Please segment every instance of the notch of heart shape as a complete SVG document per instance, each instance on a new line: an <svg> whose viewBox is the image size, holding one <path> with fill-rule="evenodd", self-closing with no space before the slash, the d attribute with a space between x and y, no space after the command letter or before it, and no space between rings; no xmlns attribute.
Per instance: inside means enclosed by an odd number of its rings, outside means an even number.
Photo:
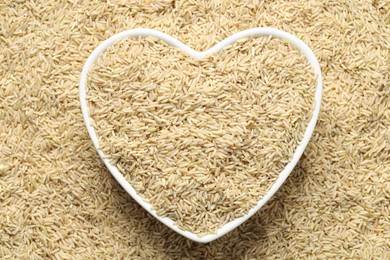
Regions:
<svg viewBox="0 0 390 260"><path fill-rule="evenodd" d="M234 34L225 39L206 51L200 52L193 49L171 36L162 32L156 30L144 28L138 28L125 31L112 36L100 44L89 56L83 68L80 79L80 99L82 114L87 130L94 145L104 163L111 173L123 188L146 210L157 219L173 230L187 238L200 243L207 243L219 238L226 234L244 222L256 213L276 192L287 178L294 168L304 151L312 135L319 115L322 96L322 76L319 63L313 51L301 40L295 36L279 29L264 27L259 27L245 30ZM89 112L87 102L87 79L88 73L99 56L111 46L120 40L130 37L144 37L151 36L160 39L181 50L197 60L217 52L241 39L253 37L270 36L281 39L286 40L304 54L307 60L311 65L316 76L315 105L312 116L304 133L303 138L296 149L290 161L280 173L279 176L268 191L247 214L224 225L214 234L210 234L200 237L193 233L177 227L172 219L158 216L155 210L153 210L151 205L145 201L125 178L115 165L111 164L107 157L99 147L98 137L93 126Z"/></svg>

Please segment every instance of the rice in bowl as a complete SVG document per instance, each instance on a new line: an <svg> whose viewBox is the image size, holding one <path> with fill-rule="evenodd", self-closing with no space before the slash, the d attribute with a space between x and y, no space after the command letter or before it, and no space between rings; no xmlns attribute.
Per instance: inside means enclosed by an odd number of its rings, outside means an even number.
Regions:
<svg viewBox="0 0 390 260"><path fill-rule="evenodd" d="M118 168L142 198L153 206L159 216L172 218L180 228L201 236L215 232L223 225L246 214L264 196L291 158L303 135L311 116L314 105L315 76L310 65L299 51L288 42L270 37L250 38L241 40L219 52L208 57L196 60L179 50L151 37L122 40L103 53L89 73L87 96L95 130L99 137L99 147Z"/></svg>

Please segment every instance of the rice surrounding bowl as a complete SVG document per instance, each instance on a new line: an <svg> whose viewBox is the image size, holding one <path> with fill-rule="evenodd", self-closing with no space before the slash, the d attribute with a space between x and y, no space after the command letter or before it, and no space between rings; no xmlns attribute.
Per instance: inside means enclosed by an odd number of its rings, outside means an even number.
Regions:
<svg viewBox="0 0 390 260"><path fill-rule="evenodd" d="M319 1L286 0L276 1L206 1L178 0L134 1L68 0L25 1L3 0L0 4L0 158L0 259L117 259L323 259L390 259L390 181L390 62L390 7L387 0ZM205 50L233 33L250 28L267 26L278 28L296 35L311 47L320 63L324 81L324 90L320 116L311 140L299 162L282 187L266 205L249 220L228 234L206 245L195 243L169 229L149 214L130 197L107 170L92 143L81 115L79 97L79 83L81 70L88 56L99 43L116 33L136 27L153 28L167 33L198 50Z"/></svg>

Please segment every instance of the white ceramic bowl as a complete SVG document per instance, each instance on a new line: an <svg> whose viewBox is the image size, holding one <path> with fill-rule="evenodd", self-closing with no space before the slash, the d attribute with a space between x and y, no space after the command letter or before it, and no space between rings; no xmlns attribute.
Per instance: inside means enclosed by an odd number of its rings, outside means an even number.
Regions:
<svg viewBox="0 0 390 260"><path fill-rule="evenodd" d="M320 110L322 94L322 77L319 63L312 50L302 41L298 38L284 31L272 28L263 27L261 28L253 28L236 33L225 39L206 51L199 52L189 47L171 36L159 31L143 28L132 29L114 35L103 42L93 51L87 60L83 68L80 80L80 100L83 117L89 134L95 147L106 166L115 178L128 193L144 208L157 219L176 232L194 241L202 243L208 243L226 234L244 222L258 211L275 193L280 187L289 175L302 155L312 135ZM97 59L107 48L120 40L128 37L149 36L158 38L182 50L195 59L204 57L208 55L219 51L240 39L252 37L267 36L271 36L287 40L304 54L311 65L317 77L315 96L315 106L312 117L307 127L303 138L295 151L291 160L286 166L265 196L244 216L236 219L226 224L219 229L216 234L209 234L200 238L195 234L178 228L171 219L158 216L149 203L145 202L121 173L116 166L111 164L104 153L99 148L98 137L92 125L88 111L86 90L87 80L87 74Z"/></svg>

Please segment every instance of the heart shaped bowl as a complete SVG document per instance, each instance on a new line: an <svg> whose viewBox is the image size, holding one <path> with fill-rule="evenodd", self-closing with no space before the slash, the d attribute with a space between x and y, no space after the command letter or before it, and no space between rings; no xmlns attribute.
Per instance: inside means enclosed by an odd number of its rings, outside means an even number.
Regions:
<svg viewBox="0 0 390 260"><path fill-rule="evenodd" d="M138 28L125 31L112 36L103 42L91 53L84 66L81 74L80 83L80 98L82 114L90 137L97 151L106 166L119 183L137 202L153 216L160 221L173 230L187 238L200 243L207 243L219 238L240 225L256 213L275 193L281 186L294 168L304 151L311 137L315 127L320 110L322 94L322 77L319 63L313 51L301 40L295 36L284 31L273 28L261 27L246 30L236 33L225 39L206 51L200 52L193 49L171 36L159 31L145 28ZM311 65L316 76L315 105L311 119L306 129L303 137L295 151L290 161L280 173L278 178L273 184L264 197L258 201L257 205L251 209L247 214L228 223L223 226L214 234L208 234L201 237L189 231L183 230L176 226L173 220L165 217L158 216L156 212L149 203L145 202L142 198L132 186L125 178L115 165L111 164L107 157L99 147L98 137L93 127L88 108L87 101L87 75L94 63L98 58L107 48L120 40L129 37L138 37L141 36L151 36L164 41L173 46L182 50L194 59L198 59L217 52L241 39L253 37L270 36L286 40L302 52Z"/></svg>

